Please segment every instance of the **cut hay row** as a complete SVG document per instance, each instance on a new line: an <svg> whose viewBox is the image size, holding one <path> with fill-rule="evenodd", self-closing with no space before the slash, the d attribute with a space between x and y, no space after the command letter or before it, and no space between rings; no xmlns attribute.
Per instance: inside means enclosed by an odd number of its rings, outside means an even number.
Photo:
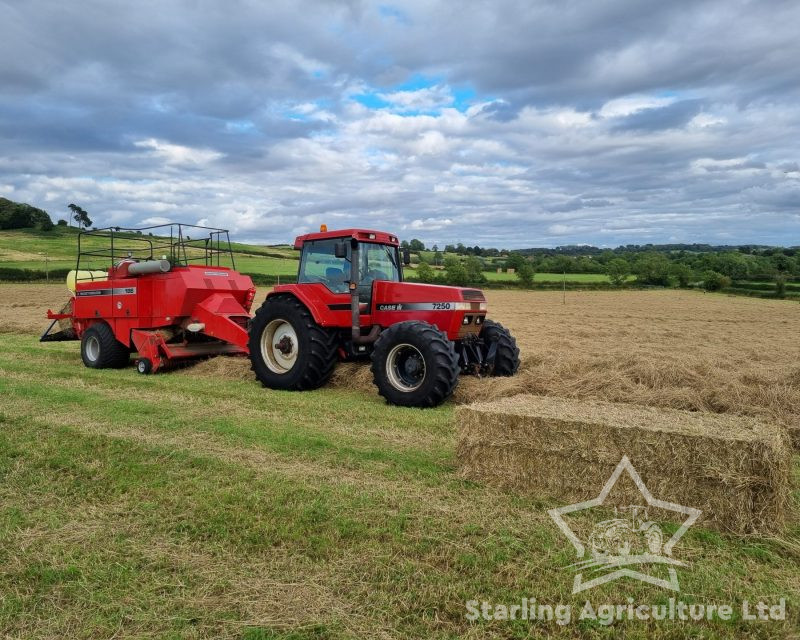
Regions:
<svg viewBox="0 0 800 640"><path fill-rule="evenodd" d="M454 402L460 404L497 399L524 393L587 400L598 400L697 412L754 417L779 424L786 428L795 448L800 448L800 365L777 370L770 366L754 364L737 372L721 368L704 359L687 355L658 358L637 354L618 355L612 354L591 356L580 353L566 353L560 357L551 355L524 359L517 376L509 378L484 378L462 377L454 395Z"/></svg>
<svg viewBox="0 0 800 640"><path fill-rule="evenodd" d="M659 364L630 356L626 358L569 358L551 361L524 360L517 376L506 378L478 378L462 375L451 401L457 405L502 398L524 393L586 400L592 399L706 413L757 417L786 427L795 448L800 448L800 414L796 409L800 404L800 366L781 381L771 377L758 378L750 374L741 374L744 379L724 378L702 362L687 362L680 366L667 362ZM201 362L184 370L188 375L223 376L228 379L255 380L247 358L221 358ZM368 361L337 364L329 384L333 387L376 394Z"/></svg>
<svg viewBox="0 0 800 640"><path fill-rule="evenodd" d="M791 453L782 428L753 418L698 413L603 402L521 395L490 402L461 406L456 413L460 427L457 454L460 473L464 478L567 504L595 498L623 456L627 456L654 497L703 510L702 525L739 534L762 534L781 530L788 512ZM642 498L629 488L618 497L641 505Z"/></svg>
<svg viewBox="0 0 800 640"><path fill-rule="evenodd" d="M756 417L785 426L795 447L800 447L800 366L790 370L782 378L766 368L757 374L752 370L733 377L703 361L687 357L663 361L631 355L626 357L566 355L561 358L525 358L516 377L481 378L462 376L451 401L458 405L507 397L523 393L580 399L592 399L698 412ZM344 363L338 365L330 382L331 386L361 390L367 393L375 393L369 363Z"/></svg>

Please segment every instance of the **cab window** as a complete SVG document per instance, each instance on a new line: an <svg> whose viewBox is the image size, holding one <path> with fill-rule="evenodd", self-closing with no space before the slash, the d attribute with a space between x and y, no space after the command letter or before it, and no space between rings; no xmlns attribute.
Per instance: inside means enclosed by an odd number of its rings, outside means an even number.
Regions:
<svg viewBox="0 0 800 640"><path fill-rule="evenodd" d="M360 272L359 301L371 305L372 300L372 285L374 281L384 280L393 281L400 281L399 258L396 247L374 243L362 242L359 246L359 266Z"/></svg>
<svg viewBox="0 0 800 640"><path fill-rule="evenodd" d="M349 258L350 250L348 245L348 258L335 258L335 246L341 239L328 239L324 240L310 241L304 243L301 262L299 269L298 283L322 283L334 293L347 293L350 274L350 265Z"/></svg>
<svg viewBox="0 0 800 640"><path fill-rule="evenodd" d="M361 279L362 283L370 283L375 280L399 281L400 279L397 249L395 247L373 243L360 243L361 263Z"/></svg>

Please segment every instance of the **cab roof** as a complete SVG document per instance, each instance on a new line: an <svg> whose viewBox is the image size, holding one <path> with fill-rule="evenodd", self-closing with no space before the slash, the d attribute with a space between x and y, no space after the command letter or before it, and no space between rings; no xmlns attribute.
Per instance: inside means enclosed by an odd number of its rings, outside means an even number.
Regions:
<svg viewBox="0 0 800 640"><path fill-rule="evenodd" d="M300 250L306 241L343 238L351 238L360 241L373 242L393 246L399 246L399 241L395 235L379 231L363 229L340 229L342 230L324 231L306 234L296 237L294 244L294 248Z"/></svg>

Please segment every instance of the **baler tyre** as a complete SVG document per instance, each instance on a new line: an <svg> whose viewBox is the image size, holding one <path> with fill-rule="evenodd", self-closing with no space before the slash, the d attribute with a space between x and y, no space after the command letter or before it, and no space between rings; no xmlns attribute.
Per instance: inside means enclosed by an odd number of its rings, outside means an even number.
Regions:
<svg viewBox="0 0 800 640"><path fill-rule="evenodd" d="M140 358L136 361L136 365L138 373L143 375L147 375L151 373L153 365L151 360L147 358Z"/></svg>
<svg viewBox="0 0 800 640"><path fill-rule="evenodd" d="M292 296L277 296L266 300L251 320L248 343L252 370L263 386L274 389L301 391L315 389L325 384L331 376L337 360L337 338L335 333L318 325L309 311L301 302Z"/></svg>
<svg viewBox="0 0 800 640"><path fill-rule="evenodd" d="M130 350L117 340L109 324L102 322L90 326L83 334L81 341L81 357L86 367L93 368L122 368L128 364L130 357Z"/></svg>
<svg viewBox="0 0 800 640"><path fill-rule="evenodd" d="M497 342L494 365L490 372L492 376L513 376L517 371L520 364L519 349L514 338L508 330L499 323L491 320L485 320L479 335L485 345L484 356L485 357L492 342Z"/></svg>
<svg viewBox="0 0 800 640"><path fill-rule="evenodd" d="M374 382L380 394L391 404L410 407L436 407L452 394L458 382L460 369L454 345L438 327L419 321L406 321L391 326L381 333L374 346L371 368Z"/></svg>

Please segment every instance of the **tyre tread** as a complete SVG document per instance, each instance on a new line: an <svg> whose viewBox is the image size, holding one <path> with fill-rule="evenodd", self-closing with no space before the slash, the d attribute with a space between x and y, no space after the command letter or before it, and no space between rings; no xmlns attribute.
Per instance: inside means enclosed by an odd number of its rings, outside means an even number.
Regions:
<svg viewBox="0 0 800 640"><path fill-rule="evenodd" d="M91 368L121 368L127 365L130 359L130 349L117 340L110 326L105 322L97 322L87 329L84 334L84 338L89 334L96 334L100 348L100 352L97 360L95 364L88 364L84 354L84 348L82 340L81 354L85 365Z"/></svg>
<svg viewBox="0 0 800 640"><path fill-rule="evenodd" d="M505 377L516 375L520 365L520 360L519 356L520 352L515 339L507 329L501 324L492 320L485 320L481 335L486 339L490 333L496 333L498 337L497 342L497 350L495 358L495 364L491 375Z"/></svg>
<svg viewBox="0 0 800 640"><path fill-rule="evenodd" d="M411 320L398 323L391 326L380 335L374 349L371 368L374 382L380 395L390 403L416 407L431 407L438 406L452 394L459 380L460 368L454 346L444 333L434 326L424 322ZM385 358L391 346L403 340L403 336L409 333L415 333L427 343L433 351L432 359L437 363L434 380L425 395L420 395L414 392L397 396L396 390L384 379Z"/></svg>
<svg viewBox="0 0 800 640"><path fill-rule="evenodd" d="M336 334L317 324L308 309L293 295L278 295L267 298L258 310L251 324L251 333L249 344L251 368L264 387L300 391L310 390L322 387L330 378L336 365L338 341ZM307 365L298 378L292 383L285 386L277 386L254 360L254 354L259 353L256 357L260 358L260 332L257 337L252 331L252 326L260 327L263 318L274 311L277 305L284 305L289 311L289 315L294 315L308 332L308 341L305 346L308 350L308 360ZM265 362L262 369L266 369Z"/></svg>

